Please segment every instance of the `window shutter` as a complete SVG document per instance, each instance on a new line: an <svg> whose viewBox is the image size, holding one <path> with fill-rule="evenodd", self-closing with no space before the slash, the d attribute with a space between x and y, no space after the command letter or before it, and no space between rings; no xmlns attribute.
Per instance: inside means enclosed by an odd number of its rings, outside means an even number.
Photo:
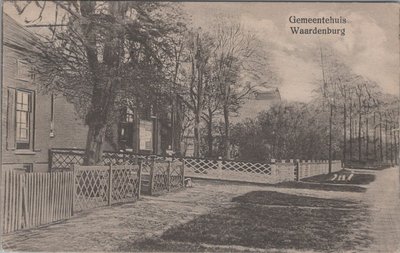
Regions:
<svg viewBox="0 0 400 253"><path fill-rule="evenodd" d="M7 132L6 149L9 150L14 150L15 148L15 104L16 104L15 100L16 94L16 90L14 89L9 88L7 94L8 92L8 98L7 103L8 101L7 108Z"/></svg>

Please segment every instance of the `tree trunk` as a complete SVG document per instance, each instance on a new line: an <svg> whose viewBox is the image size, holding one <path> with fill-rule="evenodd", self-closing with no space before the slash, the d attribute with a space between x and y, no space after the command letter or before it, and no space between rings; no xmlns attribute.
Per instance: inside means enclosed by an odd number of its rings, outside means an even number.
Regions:
<svg viewBox="0 0 400 253"><path fill-rule="evenodd" d="M369 125L368 115L366 118L366 151L365 153L366 159L368 162L369 156L369 128L368 123Z"/></svg>
<svg viewBox="0 0 400 253"><path fill-rule="evenodd" d="M105 138L106 126L97 124L97 122L91 122L90 124L89 122L89 127L86 144L86 155L85 164L88 165L93 165L98 163L101 159L103 151L103 143Z"/></svg>
<svg viewBox="0 0 400 253"><path fill-rule="evenodd" d="M399 153L398 152L398 147L397 134L395 131L393 135L394 141L394 158L395 164L398 164L398 157ZM395 128L397 132L398 130L398 128L396 124L395 124L394 128Z"/></svg>
<svg viewBox="0 0 400 253"><path fill-rule="evenodd" d="M349 147L349 157L351 161L353 157L352 137L353 139L352 132L352 119L353 121L352 116L352 102L350 99L350 109L349 120L350 126L349 124L350 133L349 133L350 135L349 140L350 138Z"/></svg>
<svg viewBox="0 0 400 253"><path fill-rule="evenodd" d="M388 140L387 136L388 138L387 129L388 131L387 122L387 116L385 113L385 119L386 117L385 122L385 161L388 161Z"/></svg>
<svg viewBox="0 0 400 253"><path fill-rule="evenodd" d="M343 107L344 105L343 118L343 162L346 162L346 149L347 145L346 144L347 140L346 131L347 131L346 126L346 119L347 115L346 106L346 98L344 98L345 101Z"/></svg>
<svg viewBox="0 0 400 253"><path fill-rule="evenodd" d="M88 132L86 144L86 154L84 163L87 165L92 165L96 164L101 161L101 159L103 152L103 146L105 139L107 124L110 119L111 114L114 109L115 92L113 90L113 82L110 80L101 88L95 85L91 102L91 107L86 117L86 123L88 126Z"/></svg>
<svg viewBox="0 0 400 253"><path fill-rule="evenodd" d="M230 150L230 127L229 114L229 110L228 105L224 105L223 109L224 117L225 132L224 141L225 157L228 161L231 157Z"/></svg>
<svg viewBox="0 0 400 253"><path fill-rule="evenodd" d="M377 142L376 135L376 113L374 110L373 118L373 122L374 130L373 128L374 132L373 137L374 142L373 140L374 146L374 159L376 162L378 155L377 157L377 153L376 142Z"/></svg>
<svg viewBox="0 0 400 253"><path fill-rule="evenodd" d="M96 35L87 21L82 24L82 30L85 31L85 37L88 44L85 48L87 56L88 64L92 79L93 91L90 108L88 113L86 116L85 121L89 128L86 143L86 154L84 164L89 165L96 164L100 159L102 155L102 145L105 135L105 124L102 123L102 115L99 115L99 108L102 96L99 86L101 85L101 80L97 74L99 65L97 57L96 44ZM83 17L89 19L90 16L94 14L95 10L95 2L82 2L80 6L80 10Z"/></svg>
<svg viewBox="0 0 400 253"><path fill-rule="evenodd" d="M362 146L361 133L362 121L361 123L362 118L361 109L361 98L359 95L359 112L358 129L358 160L361 161L362 157Z"/></svg>
<svg viewBox="0 0 400 253"><path fill-rule="evenodd" d="M88 64L92 77L93 91L88 114L86 116L85 121L88 126L88 132L86 146L86 155L84 161L85 164L90 165L96 164L101 161L107 125L114 109L115 99L115 95L120 85L118 80L119 72L120 56L123 51L123 39L124 34L119 31L108 34L109 38L104 42L103 61L109 71L108 78L101 78L98 58L97 55L97 47L96 32L91 22L82 22L82 28L85 33L85 37L88 43L85 48L87 56ZM81 15L89 21L95 13L96 2L82 1L80 5ZM126 3L113 2L109 6L109 11L117 18L123 19L126 9Z"/></svg>
<svg viewBox="0 0 400 253"><path fill-rule="evenodd" d="M197 112L195 113L194 132L194 155L195 157L199 157L200 155L200 143L201 139L200 134L200 117L199 112Z"/></svg>
<svg viewBox="0 0 400 253"><path fill-rule="evenodd" d="M390 150L391 164L393 164L393 136L392 129L393 129L391 125L389 126L390 136Z"/></svg>
<svg viewBox="0 0 400 253"><path fill-rule="evenodd" d="M379 128L380 134L379 132L380 138L379 138L380 140L380 161L383 162L383 150L382 135L382 117L381 112L379 112L380 116L380 130Z"/></svg>
<svg viewBox="0 0 400 253"><path fill-rule="evenodd" d="M207 122L208 126L208 133L207 137L208 145L208 157L213 157L213 138L212 131L213 117L212 112L209 108L209 112L208 118L209 116L209 121Z"/></svg>
<svg viewBox="0 0 400 253"><path fill-rule="evenodd" d="M330 174L332 171L332 125L333 107L331 103L330 105L330 109L329 126L329 153L328 155L329 159L328 170Z"/></svg>

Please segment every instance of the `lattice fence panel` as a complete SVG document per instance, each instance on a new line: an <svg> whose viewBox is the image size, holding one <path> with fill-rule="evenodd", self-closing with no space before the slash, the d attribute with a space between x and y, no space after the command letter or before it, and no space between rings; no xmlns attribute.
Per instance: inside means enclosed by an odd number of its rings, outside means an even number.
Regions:
<svg viewBox="0 0 400 253"><path fill-rule="evenodd" d="M51 153L51 159L52 165L51 163L52 168L50 169L63 170L68 170L72 168L72 165L82 165L84 161L84 153L79 151L54 151L52 152Z"/></svg>
<svg viewBox="0 0 400 253"><path fill-rule="evenodd" d="M112 181L111 186L112 184L111 190L112 188L111 197L111 203L125 202L130 201L136 200L139 196L139 165L124 165L120 166L112 166Z"/></svg>
<svg viewBox="0 0 400 253"><path fill-rule="evenodd" d="M108 189L109 173L108 166L75 166L75 185L76 189L75 191L74 210L79 211L107 205L108 203Z"/></svg>
<svg viewBox="0 0 400 253"><path fill-rule="evenodd" d="M78 165L83 165L84 159L84 150L52 150L50 154L52 163L50 168L53 170L58 170L71 169L73 164ZM101 161L98 165L133 165L138 164L138 161L147 159L147 156L123 152L114 152L104 151Z"/></svg>
<svg viewBox="0 0 400 253"><path fill-rule="evenodd" d="M175 189L184 187L183 182L183 176L184 176L182 172L183 168L183 162L175 161L171 163L170 172L170 189Z"/></svg>
<svg viewBox="0 0 400 253"><path fill-rule="evenodd" d="M143 159L142 161L141 159L142 170L142 174L145 175L150 175L151 168L152 164L151 160L147 159Z"/></svg>
<svg viewBox="0 0 400 253"><path fill-rule="evenodd" d="M243 162L229 161L226 161L222 162L222 170L228 170L237 172L242 173L262 174L263 175L271 175L271 166L268 164L257 163Z"/></svg>
<svg viewBox="0 0 400 253"><path fill-rule="evenodd" d="M122 153L103 153L102 160L103 165L118 165L125 164L126 155Z"/></svg>
<svg viewBox="0 0 400 253"><path fill-rule="evenodd" d="M195 158L181 158L181 159L185 164L185 169L189 171L189 173L192 172L198 174L208 174L212 170L218 169L218 162L214 160L201 159Z"/></svg>
<svg viewBox="0 0 400 253"><path fill-rule="evenodd" d="M153 179L152 188L152 194L155 194L168 190L168 166L169 166L167 162L158 162L154 163Z"/></svg>

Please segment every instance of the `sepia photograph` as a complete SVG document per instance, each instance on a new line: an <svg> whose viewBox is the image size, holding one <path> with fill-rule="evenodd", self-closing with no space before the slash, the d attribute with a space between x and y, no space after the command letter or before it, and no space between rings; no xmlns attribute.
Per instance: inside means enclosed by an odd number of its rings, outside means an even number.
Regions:
<svg viewBox="0 0 400 253"><path fill-rule="evenodd" d="M6 0L1 3L1 91L0 250L4 252L348 252L392 253L400 252L400 36L399 2L221 1L29 1Z"/></svg>

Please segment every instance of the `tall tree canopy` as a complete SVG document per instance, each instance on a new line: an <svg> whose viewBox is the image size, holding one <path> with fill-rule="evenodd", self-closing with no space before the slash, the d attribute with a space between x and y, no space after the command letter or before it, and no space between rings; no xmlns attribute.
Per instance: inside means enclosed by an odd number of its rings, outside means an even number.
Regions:
<svg viewBox="0 0 400 253"><path fill-rule="evenodd" d="M56 9L55 13L54 24L49 24L50 33L40 35L36 49L29 60L36 65L38 83L49 89L61 92L77 105L85 119L88 130L86 153L86 164L94 164L101 159L107 126L113 118L113 114L124 102L133 97L140 99L142 103L151 103L157 100L157 94L167 94L169 86L173 77L169 68L173 67L173 52L176 35L180 33L184 27L177 4L151 2L111 1L107 2L85 1L58 1L50 2L28 1L23 3L15 3L17 10L22 14L29 5L35 5L41 9L37 20L32 20L35 24L41 20L41 16L46 5L53 4Z"/></svg>

